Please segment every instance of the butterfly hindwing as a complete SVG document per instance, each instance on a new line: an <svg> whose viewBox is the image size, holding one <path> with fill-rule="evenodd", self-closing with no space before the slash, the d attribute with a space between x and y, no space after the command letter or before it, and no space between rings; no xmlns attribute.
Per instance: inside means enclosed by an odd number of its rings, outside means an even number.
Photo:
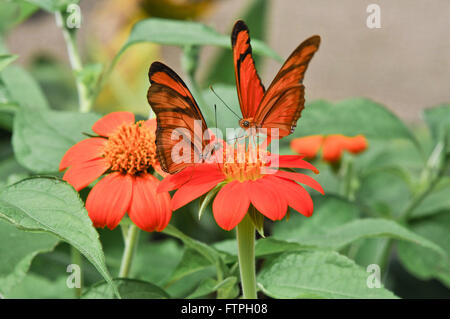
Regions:
<svg viewBox="0 0 450 319"><path fill-rule="evenodd" d="M151 66L149 72L149 77L151 85L148 91L148 102L155 113L157 118L157 127L156 136L157 156L163 170L171 174L175 173L196 162L197 158L201 158L204 141L202 137L203 132L207 130L207 126L203 116L195 100L186 85L182 80L172 69L160 62L154 62ZM172 159L172 150L176 144L190 150L188 154L182 154L179 160ZM187 143L187 145L180 145L179 139L173 139L173 134ZM201 130L195 130L194 125L195 121L201 124ZM179 132L183 133L181 137Z"/></svg>

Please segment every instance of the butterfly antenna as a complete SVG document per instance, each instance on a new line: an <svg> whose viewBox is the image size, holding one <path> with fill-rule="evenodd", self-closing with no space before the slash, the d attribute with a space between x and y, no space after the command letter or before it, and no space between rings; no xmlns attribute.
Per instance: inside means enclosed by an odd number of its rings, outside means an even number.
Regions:
<svg viewBox="0 0 450 319"><path fill-rule="evenodd" d="M217 108L216 104L214 104L215 118L215 126L217 129Z"/></svg>
<svg viewBox="0 0 450 319"><path fill-rule="evenodd" d="M214 90L212 86L210 86L211 91L215 94L218 99L219 97L219 100L234 114L240 121L241 117L234 112L224 101Z"/></svg>

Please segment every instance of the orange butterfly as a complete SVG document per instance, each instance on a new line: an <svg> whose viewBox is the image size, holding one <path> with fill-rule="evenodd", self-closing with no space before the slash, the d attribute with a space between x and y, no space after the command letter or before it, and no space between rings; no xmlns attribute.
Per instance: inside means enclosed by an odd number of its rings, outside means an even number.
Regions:
<svg viewBox="0 0 450 319"><path fill-rule="evenodd" d="M292 53L281 68L267 90L265 90L257 73L252 55L249 32L248 28L244 22L240 20L235 23L231 36L237 91L241 110L243 117L239 122L240 127L244 129L253 128L279 128L279 139L292 133L304 107L304 87L302 83L306 69L315 52L319 49L320 36L315 35L302 42Z"/></svg>
<svg viewBox="0 0 450 319"><path fill-rule="evenodd" d="M147 96L149 104L155 113L157 118L157 126L156 137L157 155L162 169L168 173L173 174L205 158L205 154L210 148L209 135L207 125L198 105L184 82L172 69L160 62L153 62L149 71L149 79L151 84ZM173 152L177 156L176 160L173 156ZM199 122L201 127L195 127ZM183 138L180 145L179 138ZM173 136L178 137L173 140ZM188 145L183 145L184 141Z"/></svg>

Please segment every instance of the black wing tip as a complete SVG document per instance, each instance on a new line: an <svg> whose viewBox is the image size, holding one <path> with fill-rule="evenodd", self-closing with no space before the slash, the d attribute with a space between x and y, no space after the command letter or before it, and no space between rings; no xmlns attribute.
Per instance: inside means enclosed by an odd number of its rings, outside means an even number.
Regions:
<svg viewBox="0 0 450 319"><path fill-rule="evenodd" d="M187 86L183 80L181 78L175 71L165 64L159 61L156 61L151 64L148 75L149 77L150 83L153 84L154 82L152 79L153 74L157 73L158 72L163 72L167 74L174 79L179 82L185 87L187 88Z"/></svg>
<svg viewBox="0 0 450 319"><path fill-rule="evenodd" d="M153 83L151 79L152 75L156 73L161 71L166 72L174 72L168 66L163 63L159 61L156 61L152 63L149 69L148 75L151 83Z"/></svg>
<svg viewBox="0 0 450 319"><path fill-rule="evenodd" d="M303 42L306 44L312 44L317 46L318 48L321 42L321 37L318 35L314 35L310 37Z"/></svg>
<svg viewBox="0 0 450 319"><path fill-rule="evenodd" d="M237 35L242 31L246 31L249 32L249 30L246 24L243 20L240 20L236 21L233 27L233 29L231 37L231 41L233 46L235 45L237 39Z"/></svg>

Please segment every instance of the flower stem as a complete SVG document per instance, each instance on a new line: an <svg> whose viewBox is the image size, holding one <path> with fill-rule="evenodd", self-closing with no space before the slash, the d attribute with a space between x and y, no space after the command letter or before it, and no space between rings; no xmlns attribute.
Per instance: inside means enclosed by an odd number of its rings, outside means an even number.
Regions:
<svg viewBox="0 0 450 319"><path fill-rule="evenodd" d="M236 233L238 246L238 256L243 294L243 299L257 299L257 297L255 267L255 228L250 218L247 214L242 221L238 224Z"/></svg>
<svg viewBox="0 0 450 319"><path fill-rule="evenodd" d="M74 29L68 29L62 14L59 10L55 12L56 23L60 27L65 41L72 70L74 74L75 78L78 95L79 103L79 111L83 113L89 112L91 108L92 104L92 99L89 93L89 89L81 79L79 74L83 69L83 67L80 56L77 46L76 41L76 33Z"/></svg>
<svg viewBox="0 0 450 319"><path fill-rule="evenodd" d="M132 262L138 241L139 229L136 225L132 224L129 226L122 226L123 233L125 246L124 252L122 258L121 265L119 273L119 278L124 278L128 277L132 264Z"/></svg>

